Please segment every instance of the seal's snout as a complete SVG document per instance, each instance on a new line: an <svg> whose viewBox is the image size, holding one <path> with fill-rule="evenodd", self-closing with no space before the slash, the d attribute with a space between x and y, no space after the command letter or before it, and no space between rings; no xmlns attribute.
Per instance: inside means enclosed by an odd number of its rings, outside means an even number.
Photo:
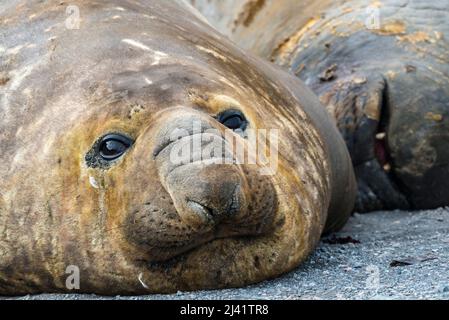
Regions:
<svg viewBox="0 0 449 320"><path fill-rule="evenodd" d="M227 222L244 213L246 201L241 189L242 179L236 167L229 165L218 165L190 164L179 167L172 172L167 179L167 187L172 197L175 206L182 221L193 228L198 229L206 227L214 228L223 222Z"/></svg>
<svg viewBox="0 0 449 320"><path fill-rule="evenodd" d="M157 135L157 143L153 153L163 185L172 198L175 208L183 223L196 230L210 229L215 230L218 225L226 223L245 213L246 209L245 185L245 177L241 166L235 164L233 152L226 143L222 130L212 117L207 118L202 114L188 111L178 112L165 114L170 118L170 125L164 127Z"/></svg>
<svg viewBox="0 0 449 320"><path fill-rule="evenodd" d="M248 148L245 138L238 134L230 132L234 140L232 144L228 143L224 126L214 117L202 112L186 108L172 108L159 114L152 126L140 137L132 153L139 159L143 159L142 154L149 155L152 161L140 161L139 172L150 163L155 175L148 176L142 175L142 179L148 181L157 178L157 184L150 184L154 188L159 187L159 197L142 197L142 202L129 210L127 235L129 240L144 251L149 261L166 261L207 243L217 240L223 241L230 238L266 236L272 232L282 219L278 217L278 198L272 177L261 175L259 164L248 164L238 159L237 151L233 149L234 144ZM152 140L151 148L145 147L143 141Z"/></svg>

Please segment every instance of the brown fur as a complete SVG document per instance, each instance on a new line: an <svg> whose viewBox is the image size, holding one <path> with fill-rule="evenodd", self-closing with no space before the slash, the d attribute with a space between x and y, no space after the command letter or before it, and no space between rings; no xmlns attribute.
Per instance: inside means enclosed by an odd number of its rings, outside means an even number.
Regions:
<svg viewBox="0 0 449 320"><path fill-rule="evenodd" d="M344 143L317 100L299 81L258 59L243 53L184 7L173 1L109 1L77 0L70 3L79 6L82 20L80 30L68 30L64 27L65 7L58 1L7 1L1 10L0 37L4 39L0 67L10 80L3 85L0 100L0 141L3 149L0 158L0 294L15 294L67 291L65 270L68 265L77 265L81 272L81 291L108 294L132 294L240 286L274 277L296 267L313 250L328 222L328 229L341 226L347 218L353 201L354 187L352 171ZM261 177L257 172L258 166L208 167L207 174L196 167L189 172L180 173L179 180L169 181L163 170L168 158L153 155L170 124L194 118L222 131L224 127L212 118L231 105L246 114L252 128L280 129L279 169L275 176ZM221 234L210 233L200 225L182 219L185 211L182 194L204 194L212 202L222 191L218 182L236 178L242 180L242 209L238 216L220 224ZM84 157L98 138L109 132L123 132L135 140L134 145L116 164L106 169L90 167ZM188 190L182 179L191 179L194 170L200 170L193 183L205 182ZM256 229L262 219L267 223ZM241 137L239 143L247 144Z"/></svg>

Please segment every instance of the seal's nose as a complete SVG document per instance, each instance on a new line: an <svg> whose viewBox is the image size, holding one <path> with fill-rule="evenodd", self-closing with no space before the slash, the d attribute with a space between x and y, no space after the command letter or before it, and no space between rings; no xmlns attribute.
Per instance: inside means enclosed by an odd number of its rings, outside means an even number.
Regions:
<svg viewBox="0 0 449 320"><path fill-rule="evenodd" d="M174 204L182 220L188 225L195 229L210 226L214 226L224 221L231 220L240 214L243 209L245 201L244 196L241 190L242 179L237 167L232 165L220 164L191 163L177 168L172 171L167 178L167 187L173 199Z"/></svg>
<svg viewBox="0 0 449 320"><path fill-rule="evenodd" d="M236 164L233 148L233 144L227 142L224 129L216 120L205 116L201 113L193 110L180 108L181 109L166 110L160 117L168 117L156 134L153 154L163 186L170 195L177 212L184 223L194 229L213 228L221 223L229 225L247 212L246 207L246 198L247 183L242 166Z"/></svg>

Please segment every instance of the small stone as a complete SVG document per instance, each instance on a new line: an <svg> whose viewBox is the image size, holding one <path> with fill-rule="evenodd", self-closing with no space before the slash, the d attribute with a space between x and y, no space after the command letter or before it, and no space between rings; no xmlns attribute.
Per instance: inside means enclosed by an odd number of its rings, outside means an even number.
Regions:
<svg viewBox="0 0 449 320"><path fill-rule="evenodd" d="M357 77L353 79L353 83L359 85L365 84L367 81L368 80L364 77Z"/></svg>
<svg viewBox="0 0 449 320"><path fill-rule="evenodd" d="M336 78L336 74L335 74L338 68L339 67L335 64L333 64L322 73L319 77L320 80L324 82L333 80Z"/></svg>
<svg viewBox="0 0 449 320"><path fill-rule="evenodd" d="M439 40L443 39L443 37L444 37L442 32L436 31L434 31L435 37L438 41Z"/></svg>
<svg viewBox="0 0 449 320"><path fill-rule="evenodd" d="M391 70L386 73L386 74L390 80L394 80L396 78L397 74L397 73Z"/></svg>
<svg viewBox="0 0 449 320"><path fill-rule="evenodd" d="M426 119L431 120L438 122L441 122L443 119L443 115L439 114L436 114L432 112L428 112L425 117Z"/></svg>
<svg viewBox="0 0 449 320"><path fill-rule="evenodd" d="M405 68L407 73L412 73L416 72L417 68L415 66L411 65L406 65L406 67Z"/></svg>
<svg viewBox="0 0 449 320"><path fill-rule="evenodd" d="M6 84L10 80L9 77L3 76L0 75L0 86L2 86Z"/></svg>

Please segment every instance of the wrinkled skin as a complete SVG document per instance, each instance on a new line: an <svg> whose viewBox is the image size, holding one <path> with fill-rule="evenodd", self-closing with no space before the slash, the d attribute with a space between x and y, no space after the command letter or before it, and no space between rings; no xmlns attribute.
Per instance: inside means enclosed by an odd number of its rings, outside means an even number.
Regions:
<svg viewBox="0 0 449 320"><path fill-rule="evenodd" d="M351 154L358 182L357 211L362 212L385 209L415 209L432 208L449 205L449 23L449 1L401 0L368 1L362 0L333 1L291 0L229 0L191 0L195 5L224 33L244 48L289 70L305 82L319 97L337 123ZM376 27L376 8L380 14L380 25Z"/></svg>
<svg viewBox="0 0 449 320"><path fill-rule="evenodd" d="M355 197L355 182L349 155L336 127L318 100L299 80L258 59L244 53L213 29L189 7L180 1L109 1L75 0L70 3L79 7L81 19L79 29L66 29L66 6L59 1L2 1L0 8L0 140L2 147L0 158L0 295L67 291L65 269L72 264L80 269L80 292L93 292L101 294L135 294L241 286L274 277L295 268L314 249L322 233L338 229L348 219ZM248 129L279 129L278 168L273 175L262 175L263 164L217 164L196 160L183 165L171 160L172 151L194 140L193 123L201 124L201 130L215 129L214 139L199 140L202 147L222 145L225 128L216 116L229 109L240 110L248 120ZM99 152L102 139L107 134L120 135L132 142L120 158L108 162ZM233 139L246 150L254 147L243 133L232 133ZM184 129L183 135L171 141L174 129ZM236 155L227 149L226 156L234 159Z"/></svg>

